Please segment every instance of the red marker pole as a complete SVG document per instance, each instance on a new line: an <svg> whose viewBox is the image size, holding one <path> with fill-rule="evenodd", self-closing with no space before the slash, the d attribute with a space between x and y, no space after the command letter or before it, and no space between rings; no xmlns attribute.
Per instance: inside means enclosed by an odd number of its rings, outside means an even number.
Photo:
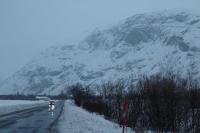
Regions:
<svg viewBox="0 0 200 133"><path fill-rule="evenodd" d="M124 112L126 112L127 104L126 97L124 97Z"/></svg>
<svg viewBox="0 0 200 133"><path fill-rule="evenodd" d="M124 97L124 105L123 103L124 107L123 105L124 109L123 115L122 118L123 116L122 120L123 122L122 133L124 133L126 121L126 113L125 115L127 106L126 97Z"/></svg>

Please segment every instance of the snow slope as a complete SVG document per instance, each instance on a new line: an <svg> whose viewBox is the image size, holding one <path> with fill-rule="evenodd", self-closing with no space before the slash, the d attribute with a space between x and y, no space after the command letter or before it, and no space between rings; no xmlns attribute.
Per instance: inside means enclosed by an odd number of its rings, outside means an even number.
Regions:
<svg viewBox="0 0 200 133"><path fill-rule="evenodd" d="M44 101L37 101L21 100L0 100L0 115L3 115L8 114L13 112L22 110L27 109L28 109L40 106L44 106L48 105L48 102Z"/></svg>
<svg viewBox="0 0 200 133"><path fill-rule="evenodd" d="M71 101L66 101L65 104L63 113L60 118L58 122L57 129L58 127L58 133L67 133L65 132L74 133L120 133L122 132L122 128L119 127L119 125L113 123L107 120L106 120L101 116L94 114L90 113L83 109L74 105ZM126 133L132 133L134 132L127 128L126 131Z"/></svg>
<svg viewBox="0 0 200 133"><path fill-rule="evenodd" d="M138 75L145 74L150 75L162 71L166 71L170 70L177 71L185 76L189 73L196 77L200 77L200 16L184 11L164 11L162 12L157 12L140 14L132 16L109 28L103 29L97 29L80 42L77 44L68 43L68 45L51 47L42 53L31 61L11 77L6 80L0 87L1 94L11 94L15 93L34 94L49 94L53 95L58 94L68 86L79 82L86 85L91 84L99 84L101 81L114 80L121 78L127 78L131 76L137 80Z"/></svg>

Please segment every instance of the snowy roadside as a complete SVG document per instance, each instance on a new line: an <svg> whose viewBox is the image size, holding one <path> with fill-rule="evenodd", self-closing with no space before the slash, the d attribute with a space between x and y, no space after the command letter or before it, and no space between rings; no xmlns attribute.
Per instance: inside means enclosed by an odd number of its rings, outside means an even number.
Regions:
<svg viewBox="0 0 200 133"><path fill-rule="evenodd" d="M83 109L74 105L72 101L67 100L66 102L65 100L64 110L60 118L59 119L57 127L58 133L67 133L65 132L74 133L121 133L122 131L118 124L116 124L104 119L102 116L92 113L90 113ZM126 129L125 133L132 133L134 132L129 129Z"/></svg>
<svg viewBox="0 0 200 133"><path fill-rule="evenodd" d="M48 105L48 102L46 101L41 101L43 100L39 101L23 100L0 100L0 115L3 115L18 111L19 111L32 108L42 106Z"/></svg>

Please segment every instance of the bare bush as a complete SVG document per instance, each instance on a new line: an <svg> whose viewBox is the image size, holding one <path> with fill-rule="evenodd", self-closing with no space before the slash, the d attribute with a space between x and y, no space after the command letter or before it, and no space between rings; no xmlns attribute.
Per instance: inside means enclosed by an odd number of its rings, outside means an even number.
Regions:
<svg viewBox="0 0 200 133"><path fill-rule="evenodd" d="M98 96L91 93L87 87L85 89L82 85L78 84L72 87L75 103L79 106L81 106L86 109L93 112L97 112L104 115L108 118L121 124L121 119L123 111L123 98L127 96L126 124L137 132L143 132L149 130L157 132L168 132L181 133L185 132L190 133L200 133L200 90L198 85L195 81L190 81L172 73L166 73L164 74L159 74L151 76L143 76L139 79L137 85L131 82L127 85L124 80L119 80L115 82L105 82L98 87L99 92Z"/></svg>

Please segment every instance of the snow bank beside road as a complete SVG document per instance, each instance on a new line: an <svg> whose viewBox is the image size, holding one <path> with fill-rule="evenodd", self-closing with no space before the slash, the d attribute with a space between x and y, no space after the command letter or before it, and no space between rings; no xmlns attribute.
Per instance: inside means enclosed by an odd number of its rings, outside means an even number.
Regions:
<svg viewBox="0 0 200 133"><path fill-rule="evenodd" d="M65 132L74 133L121 133L122 131L118 124L116 124L104 119L102 116L94 114L95 113L90 113L83 109L76 106L70 101L66 101L64 106L64 110L58 122L58 127L57 125L58 131L60 133L67 133ZM129 129L127 129L126 133L132 133L134 132Z"/></svg>
<svg viewBox="0 0 200 133"><path fill-rule="evenodd" d="M46 101L38 101L22 100L0 100L0 115L3 115L18 111L26 109L34 108L35 107L48 105L48 102Z"/></svg>

